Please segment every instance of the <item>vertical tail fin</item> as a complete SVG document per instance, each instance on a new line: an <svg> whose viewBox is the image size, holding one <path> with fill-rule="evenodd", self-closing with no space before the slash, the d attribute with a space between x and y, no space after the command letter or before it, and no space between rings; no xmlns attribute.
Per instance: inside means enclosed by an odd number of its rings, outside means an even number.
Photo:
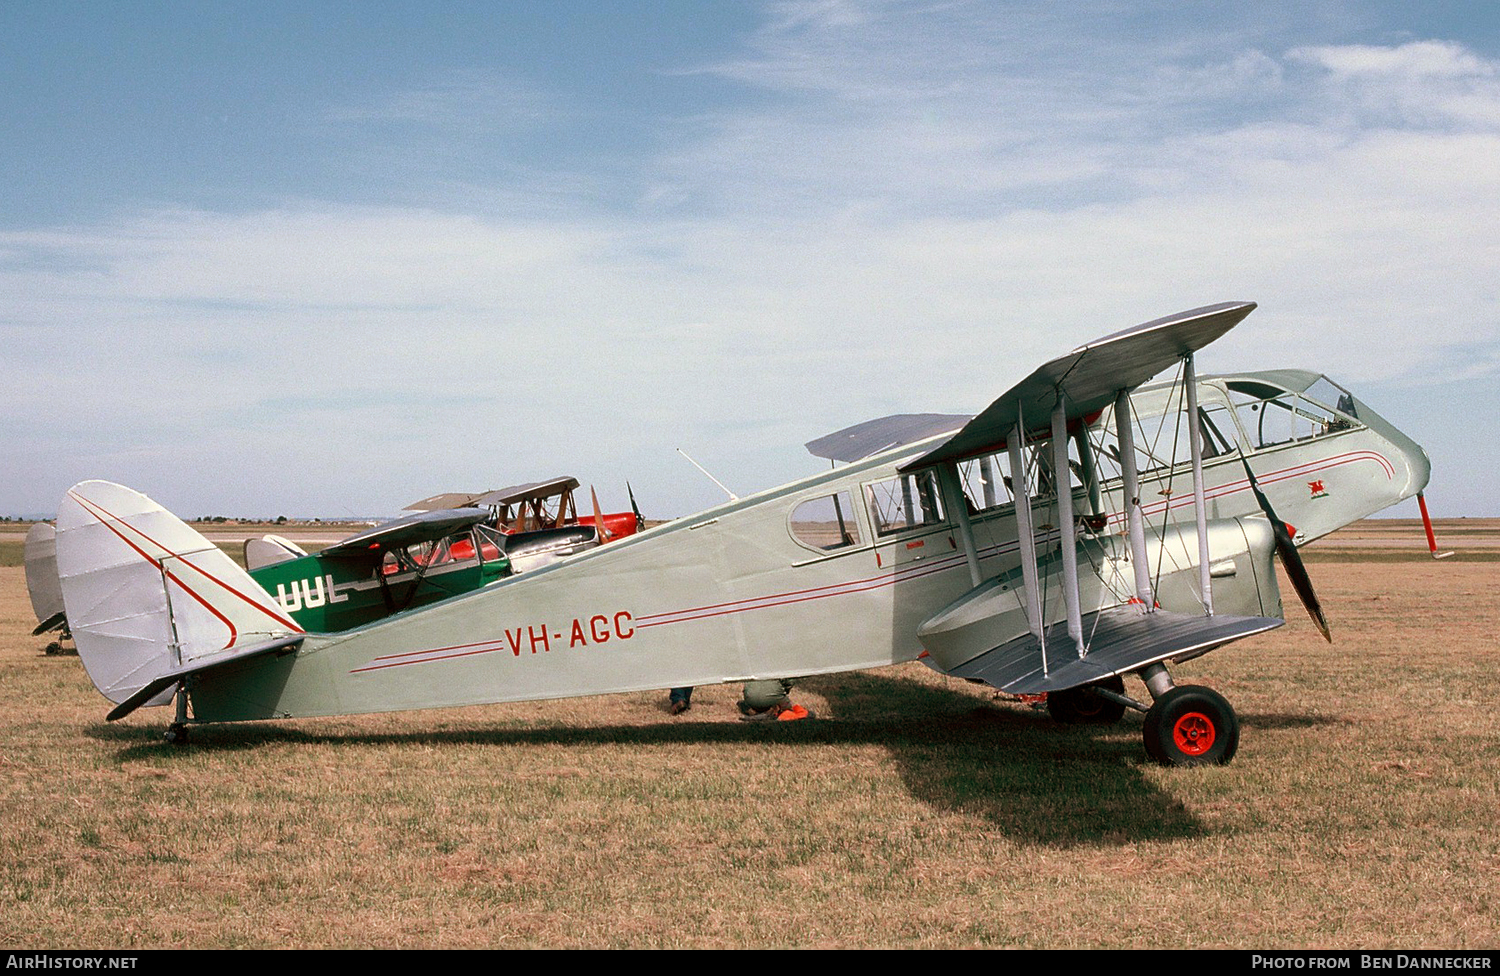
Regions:
<svg viewBox="0 0 1500 976"><path fill-rule="evenodd" d="M99 692L119 704L169 676L201 669L302 630L252 578L215 545L145 495L109 482L89 481L71 487L59 508L56 541L58 570L69 622L85 668Z"/></svg>
<svg viewBox="0 0 1500 976"><path fill-rule="evenodd" d="M25 539L24 560L29 596L39 624L34 635L65 625L64 603L58 577L56 555L55 526L45 522L39 522L32 526Z"/></svg>

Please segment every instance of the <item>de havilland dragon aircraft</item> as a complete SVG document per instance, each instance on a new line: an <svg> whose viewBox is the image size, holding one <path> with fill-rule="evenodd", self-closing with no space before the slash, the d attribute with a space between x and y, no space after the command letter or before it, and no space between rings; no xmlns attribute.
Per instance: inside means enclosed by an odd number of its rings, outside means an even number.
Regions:
<svg viewBox="0 0 1500 976"><path fill-rule="evenodd" d="M834 673L913 661L1014 695L1044 696L1052 715L1067 722L1116 722L1127 708L1144 712L1144 748L1155 761L1177 766L1228 762L1238 749L1238 721L1227 700L1204 686L1174 684L1168 667L1284 623L1274 555L1326 637L1329 630L1295 547L1421 492L1431 471L1425 451L1346 390L1319 374L1292 369L1199 378L1193 355L1242 321L1256 305L1236 301L1174 314L1089 343L1042 366L974 417L920 413L869 421L808 443L811 453L834 463L821 473L516 572L506 565L456 595L356 624L307 626L218 548L144 495L108 482L87 481L70 488L57 514L56 561L69 626L90 677L121 718L143 705L177 703L168 738L181 742L189 725L555 698ZM504 539L469 537L471 546L504 552ZM1147 701L1126 693L1125 676L1141 678ZM1145 385L1169 369L1174 380Z"/></svg>

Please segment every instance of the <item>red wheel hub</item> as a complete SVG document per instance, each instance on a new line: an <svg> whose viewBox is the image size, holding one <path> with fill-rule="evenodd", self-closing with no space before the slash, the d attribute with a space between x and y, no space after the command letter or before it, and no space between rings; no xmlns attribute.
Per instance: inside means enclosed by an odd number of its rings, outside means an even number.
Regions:
<svg viewBox="0 0 1500 976"><path fill-rule="evenodd" d="M1172 734L1174 743L1179 750L1190 756L1201 756L1212 747L1216 737L1215 725L1209 717L1199 712L1190 712L1181 716L1173 725Z"/></svg>

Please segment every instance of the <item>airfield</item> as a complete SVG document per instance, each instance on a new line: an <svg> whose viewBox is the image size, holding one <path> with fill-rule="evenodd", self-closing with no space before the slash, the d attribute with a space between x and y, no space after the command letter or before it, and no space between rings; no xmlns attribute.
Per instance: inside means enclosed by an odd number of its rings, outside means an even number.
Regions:
<svg viewBox="0 0 1500 976"><path fill-rule="evenodd" d="M1334 631L1327 646L1285 586L1288 626L1177 667L1178 683L1210 683L1233 701L1243 723L1240 751L1229 767L1169 770L1146 763L1136 713L1109 729L1061 728L1039 712L914 665L804 681L793 695L817 720L756 725L739 721L738 686L699 687L685 716L668 716L665 692L422 712L197 728L185 749L161 741L171 710L146 708L113 725L76 656L46 656L26 594L19 530L0 531L0 940L7 948L318 947L1139 947L1493 948L1500 944L1500 638L1500 520L1439 520L1438 545L1456 555L1434 562L1417 521L1367 519L1303 551ZM336 528L217 527L208 534L235 554L243 537L273 530L312 548L341 537Z"/></svg>

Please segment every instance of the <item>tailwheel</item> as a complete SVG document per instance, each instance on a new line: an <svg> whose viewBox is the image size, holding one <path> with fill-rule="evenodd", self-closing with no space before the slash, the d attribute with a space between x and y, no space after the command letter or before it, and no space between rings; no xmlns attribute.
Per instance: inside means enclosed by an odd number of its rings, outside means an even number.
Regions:
<svg viewBox="0 0 1500 976"><path fill-rule="evenodd" d="M1119 721L1124 714L1125 705L1118 701L1096 694L1094 689L1103 689L1122 695L1124 691L1123 680L1117 675L1092 684L1050 693L1047 697L1047 707L1052 719L1064 724L1085 725L1110 725Z"/></svg>
<svg viewBox="0 0 1500 976"><path fill-rule="evenodd" d="M1147 753L1158 763L1171 766L1191 766L1228 763L1236 753L1239 737L1238 720L1231 706L1221 695L1204 686L1183 685L1172 688L1157 698L1145 718L1143 733Z"/></svg>
<svg viewBox="0 0 1500 976"><path fill-rule="evenodd" d="M173 745L186 745L189 740L188 730L186 724L174 722L168 729L164 736L166 742Z"/></svg>

